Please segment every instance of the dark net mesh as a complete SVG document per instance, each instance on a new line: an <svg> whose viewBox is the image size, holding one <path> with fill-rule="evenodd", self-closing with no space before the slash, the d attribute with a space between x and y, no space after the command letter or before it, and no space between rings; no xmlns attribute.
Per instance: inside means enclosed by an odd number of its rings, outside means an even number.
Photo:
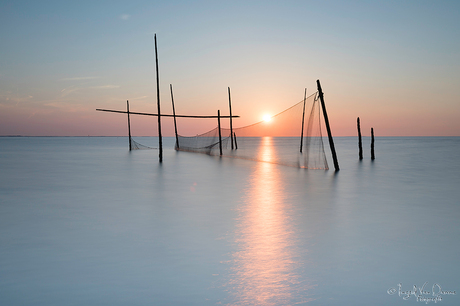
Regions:
<svg viewBox="0 0 460 306"><path fill-rule="evenodd" d="M137 142L132 138L130 138L130 146L131 150L135 150L152 149L157 149L147 146L143 145Z"/></svg>
<svg viewBox="0 0 460 306"><path fill-rule="evenodd" d="M217 127L207 132L199 135L189 137L178 135L179 147L176 146L176 150L203 153L211 155L220 154L219 139L219 130ZM221 131L222 148L226 149L230 141L230 130L226 131L222 128Z"/></svg>
<svg viewBox="0 0 460 306"><path fill-rule="evenodd" d="M233 128L233 136L228 128L221 128L222 148L222 156L243 159L273 163L302 168L317 169L328 169L324 148L321 130L320 104L315 93L307 98L305 108L304 130L302 142L302 152L300 152L301 143L302 121L304 110L304 100L285 110L265 120L246 126ZM220 155L219 136L219 129L215 128L208 132L191 137L178 136L179 145L175 150L203 153L211 155ZM221 119L221 124L228 124L228 119ZM237 126L237 119L233 119L233 125Z"/></svg>

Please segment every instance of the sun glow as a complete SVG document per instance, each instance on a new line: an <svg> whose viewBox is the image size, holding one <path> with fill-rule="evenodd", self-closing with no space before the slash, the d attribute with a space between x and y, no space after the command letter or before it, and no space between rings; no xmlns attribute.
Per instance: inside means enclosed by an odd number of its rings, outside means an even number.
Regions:
<svg viewBox="0 0 460 306"><path fill-rule="evenodd" d="M266 123L267 122L271 121L272 118L273 117L267 114L266 113L263 117L263 119Z"/></svg>

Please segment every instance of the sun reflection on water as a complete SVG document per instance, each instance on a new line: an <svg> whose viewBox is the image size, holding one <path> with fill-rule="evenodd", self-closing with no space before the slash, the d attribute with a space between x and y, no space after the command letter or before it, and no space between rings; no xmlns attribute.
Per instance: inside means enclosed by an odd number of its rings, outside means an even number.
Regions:
<svg viewBox="0 0 460 306"><path fill-rule="evenodd" d="M299 262L296 245L297 238L292 228L289 208L284 191L284 184L280 177L280 171L276 165L268 163L257 163L238 211L239 215L235 242L238 250L232 255L232 264L230 274L229 290L233 300L232 305L288 305L308 301L306 294L307 285L303 284L299 274L302 268ZM265 161L273 156L272 137L264 137L259 154Z"/></svg>

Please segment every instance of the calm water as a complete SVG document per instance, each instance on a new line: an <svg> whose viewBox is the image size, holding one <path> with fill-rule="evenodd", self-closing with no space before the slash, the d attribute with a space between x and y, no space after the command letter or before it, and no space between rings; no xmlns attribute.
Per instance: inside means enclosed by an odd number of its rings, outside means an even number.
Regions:
<svg viewBox="0 0 460 306"><path fill-rule="evenodd" d="M427 281L422 298L433 297L432 290L455 291L455 295L442 294L436 305L460 305L460 205L460 138L376 138L376 161L370 162L369 139L364 139L365 159L360 163L357 158L357 142L355 138L336 138L336 145L341 171L306 170L265 163L173 151L173 139L167 139L163 166L158 164L158 150L127 151L127 138L106 137L30 138L0 137L0 305L413 305L426 304L412 295L406 300L398 292L421 288ZM154 138L136 138L144 145L156 145ZM328 162L333 165L328 151Z"/></svg>

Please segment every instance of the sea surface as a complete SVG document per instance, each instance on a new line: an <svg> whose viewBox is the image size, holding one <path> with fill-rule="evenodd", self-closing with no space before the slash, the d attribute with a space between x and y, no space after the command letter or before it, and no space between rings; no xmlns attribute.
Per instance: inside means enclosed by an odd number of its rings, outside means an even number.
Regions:
<svg viewBox="0 0 460 306"><path fill-rule="evenodd" d="M370 139L364 138L364 159L359 161L356 137L339 137L334 139L341 171L333 171L330 149L326 147L330 170L301 169L271 163L174 151L174 138L165 138L164 163L158 163L158 150L129 151L127 137L0 137L0 305L345 305L426 305L460 305L460 137L376 137L375 160L370 161ZM138 137L136 141L149 146L158 146L154 137Z"/></svg>

